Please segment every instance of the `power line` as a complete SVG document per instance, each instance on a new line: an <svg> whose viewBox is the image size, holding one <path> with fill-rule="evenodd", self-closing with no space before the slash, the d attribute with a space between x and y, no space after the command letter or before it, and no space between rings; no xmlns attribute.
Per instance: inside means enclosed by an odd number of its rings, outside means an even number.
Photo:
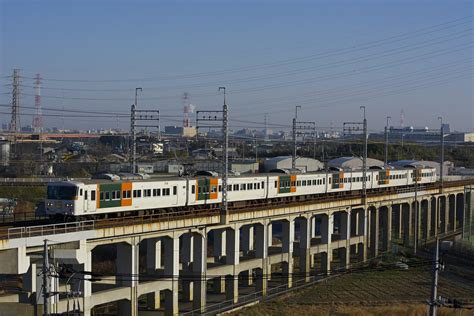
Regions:
<svg viewBox="0 0 474 316"><path fill-rule="evenodd" d="M169 76L158 78L134 78L112 79L97 80L83 79L59 79L55 78L46 79L44 80L51 81L76 82L115 82L138 81L165 80L199 78L205 76L211 76L225 74L230 72L235 73L235 72L248 71L264 68L284 66L290 64L304 62L317 58L322 58L328 55L341 54L342 52L347 53L351 53L358 48L358 50L371 48L385 42L398 42L403 39L416 37L421 35L433 33L461 25L471 23L472 15L441 23L412 31L392 36L382 39L368 42L358 46L332 50L327 52L318 53L301 57L282 60L270 63L261 64L227 69L218 71L198 73L178 76Z"/></svg>

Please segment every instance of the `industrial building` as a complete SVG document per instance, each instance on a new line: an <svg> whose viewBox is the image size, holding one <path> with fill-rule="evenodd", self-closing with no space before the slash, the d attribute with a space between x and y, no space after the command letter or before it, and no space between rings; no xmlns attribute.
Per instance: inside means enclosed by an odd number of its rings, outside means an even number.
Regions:
<svg viewBox="0 0 474 316"><path fill-rule="evenodd" d="M292 156L277 156L279 157L268 158L263 161L263 170L266 172L276 169L288 169L292 168ZM324 164L318 160L310 158L298 157L296 160L296 168L301 170L305 172L309 172L316 171L324 169Z"/></svg>
<svg viewBox="0 0 474 316"><path fill-rule="evenodd" d="M340 157L330 160L328 163L328 167L329 167L347 170L348 169L352 170L355 169L362 169L363 163L363 162L362 158L356 157ZM368 158L367 159L367 168L383 168L385 163L381 161L376 159Z"/></svg>

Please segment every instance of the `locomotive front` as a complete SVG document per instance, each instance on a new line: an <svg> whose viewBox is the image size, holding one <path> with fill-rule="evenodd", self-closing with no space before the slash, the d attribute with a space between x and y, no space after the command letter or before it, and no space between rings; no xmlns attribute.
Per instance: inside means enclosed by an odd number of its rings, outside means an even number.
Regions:
<svg viewBox="0 0 474 316"><path fill-rule="evenodd" d="M51 215L75 215L76 211L77 203L78 199L79 185L76 183L68 181L69 182L57 182L48 184L47 189L47 195L45 203L46 209L46 214Z"/></svg>

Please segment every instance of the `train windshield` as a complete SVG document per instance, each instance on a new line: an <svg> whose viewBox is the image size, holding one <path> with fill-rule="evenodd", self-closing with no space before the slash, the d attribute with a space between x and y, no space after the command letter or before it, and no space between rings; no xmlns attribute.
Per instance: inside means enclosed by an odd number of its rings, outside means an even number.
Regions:
<svg viewBox="0 0 474 316"><path fill-rule="evenodd" d="M47 191L47 199L54 200L72 200L76 198L77 194L77 187L71 186L48 186Z"/></svg>

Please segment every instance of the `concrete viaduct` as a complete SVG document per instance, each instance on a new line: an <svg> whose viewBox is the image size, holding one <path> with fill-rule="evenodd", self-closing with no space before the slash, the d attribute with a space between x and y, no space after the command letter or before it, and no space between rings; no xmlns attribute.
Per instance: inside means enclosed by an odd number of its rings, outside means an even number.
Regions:
<svg viewBox="0 0 474 316"><path fill-rule="evenodd" d="M22 275L22 292L0 296L0 311L13 303L35 304L41 309L41 265L43 240L47 238L52 246L51 254L53 264L69 264L76 273L67 280L56 278L53 273L50 292L58 293L51 298L51 311L61 313L69 310L73 300L77 301L83 315L91 315L93 309L115 301L121 315L175 315L189 312L198 314L207 311L212 302L227 301L237 303L245 294L264 295L274 286L292 287L296 279L306 281L315 275L330 274L332 270L349 268L353 263L365 261L391 249L393 244L413 245L415 232L418 231L418 241L423 242L440 236L465 232L466 227L471 231L473 220L473 180L459 182L445 182L444 188L420 187L415 194L413 188L383 194L369 195L364 202L360 197L349 197L324 201L299 203L231 212L227 219L228 224L222 224L220 214L128 222L123 219L104 227L92 221L38 227L12 228L0 241L0 274ZM114 250L109 260L114 262L109 274L104 273L97 258L106 248ZM74 290L78 297L72 298L62 294ZM418 219L416 215L416 203L418 203ZM99 279L95 273L101 271Z"/></svg>

